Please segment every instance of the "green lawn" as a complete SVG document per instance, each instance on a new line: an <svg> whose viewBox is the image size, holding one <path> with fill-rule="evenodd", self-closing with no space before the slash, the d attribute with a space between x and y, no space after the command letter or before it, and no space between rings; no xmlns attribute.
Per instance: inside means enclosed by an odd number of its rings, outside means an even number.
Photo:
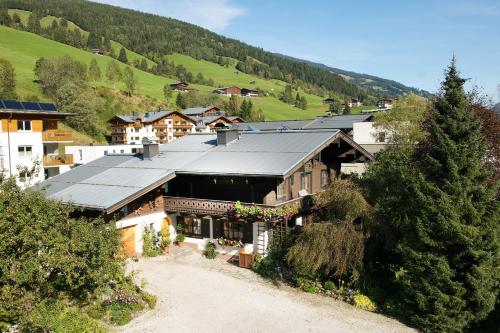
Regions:
<svg viewBox="0 0 500 333"><path fill-rule="evenodd" d="M236 60L233 59L233 65L226 67L210 62L203 60L197 60L189 56L178 54L168 55L168 59L176 64L181 64L187 68L194 75L201 72L205 78L214 80L216 86L228 86L235 85L241 88L246 87L260 88L270 93L278 94L285 89L286 82L278 80L267 80L238 71L235 67ZM300 94L306 96L308 103L308 109L304 111L293 107L284 103L273 97L263 97L256 99L254 104L258 107L262 108L265 113L267 118L271 120L288 119L296 119L311 118L318 114L324 114L328 107L323 102L323 98L315 95L307 94L301 91ZM255 81L255 84L250 84L251 81Z"/></svg>
<svg viewBox="0 0 500 333"><path fill-rule="evenodd" d="M20 31L6 27L0 25L0 55L11 62L15 68L17 81L17 92L22 97L36 95L43 99L37 84L33 82L34 78L33 70L36 60L41 57L51 58L66 55L85 63L88 65L93 58L97 60L103 74L103 79L96 84L100 86L113 87L110 83L105 81L104 75L107 64L114 59L107 56L101 56L54 41L42 37L31 33ZM158 76L132 68L139 81L139 94L146 95L159 99L163 99L163 85L174 82L174 80ZM126 65L120 64L120 68L124 69ZM120 84L116 88L122 88Z"/></svg>

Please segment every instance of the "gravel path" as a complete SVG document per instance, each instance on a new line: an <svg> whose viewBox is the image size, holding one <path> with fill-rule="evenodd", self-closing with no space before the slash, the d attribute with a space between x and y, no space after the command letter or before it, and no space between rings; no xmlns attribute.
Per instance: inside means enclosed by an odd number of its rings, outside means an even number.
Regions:
<svg viewBox="0 0 500 333"><path fill-rule="evenodd" d="M148 259L142 259L138 262L130 262L127 268L139 271L138 278L147 280L146 289L158 297L158 302L156 308L139 316L126 326L118 328L118 332L218 332L356 332L415 332L399 322L381 315L360 310L342 302L318 295L308 294L283 285L277 286L261 278L249 270L239 268L218 259L209 261L197 253L186 252L180 255Z"/></svg>

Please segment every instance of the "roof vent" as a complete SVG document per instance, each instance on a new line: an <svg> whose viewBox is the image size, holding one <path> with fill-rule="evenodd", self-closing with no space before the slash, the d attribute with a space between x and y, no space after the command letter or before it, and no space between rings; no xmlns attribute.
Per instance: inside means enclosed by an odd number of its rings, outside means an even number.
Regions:
<svg viewBox="0 0 500 333"><path fill-rule="evenodd" d="M143 144L143 158L146 159L150 159L158 155L159 153L159 144L155 143L153 143L146 138L143 138L142 142Z"/></svg>
<svg viewBox="0 0 500 333"><path fill-rule="evenodd" d="M221 129L217 131L217 145L226 145L238 139L239 139L240 133L238 129Z"/></svg>

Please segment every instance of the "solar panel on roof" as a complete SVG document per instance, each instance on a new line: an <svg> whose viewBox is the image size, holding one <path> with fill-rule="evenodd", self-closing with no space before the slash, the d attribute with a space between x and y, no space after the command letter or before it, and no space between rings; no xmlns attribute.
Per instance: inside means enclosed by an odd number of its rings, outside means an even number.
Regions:
<svg viewBox="0 0 500 333"><path fill-rule="evenodd" d="M4 101L0 100L0 109L4 109L6 107L3 106L3 102Z"/></svg>
<svg viewBox="0 0 500 333"><path fill-rule="evenodd" d="M11 100L5 100L3 101L5 108L15 110L24 110L24 109L21 103L17 101Z"/></svg>
<svg viewBox="0 0 500 333"><path fill-rule="evenodd" d="M25 110L34 110L36 111L41 110L40 105L38 103L30 102L22 102L21 104L23 105Z"/></svg>
<svg viewBox="0 0 500 333"><path fill-rule="evenodd" d="M50 103L39 103L40 106L43 111L57 111L57 110L54 104Z"/></svg>

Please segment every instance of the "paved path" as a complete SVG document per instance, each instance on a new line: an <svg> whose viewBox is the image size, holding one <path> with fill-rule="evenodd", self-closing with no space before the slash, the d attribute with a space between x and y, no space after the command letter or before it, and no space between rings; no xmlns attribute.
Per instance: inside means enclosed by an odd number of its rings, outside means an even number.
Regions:
<svg viewBox="0 0 500 333"><path fill-rule="evenodd" d="M323 296L307 294L286 286L276 286L264 280L249 270L237 268L219 259L213 260L204 259L200 254L185 250L181 253L152 259L142 259L138 262L130 262L128 268L139 271L138 278L147 280L146 289L158 297L157 307L151 311L144 313L127 325L119 328L118 332L232 332L385 332L412 332L412 330L395 320L376 314L357 309L347 304Z"/></svg>

